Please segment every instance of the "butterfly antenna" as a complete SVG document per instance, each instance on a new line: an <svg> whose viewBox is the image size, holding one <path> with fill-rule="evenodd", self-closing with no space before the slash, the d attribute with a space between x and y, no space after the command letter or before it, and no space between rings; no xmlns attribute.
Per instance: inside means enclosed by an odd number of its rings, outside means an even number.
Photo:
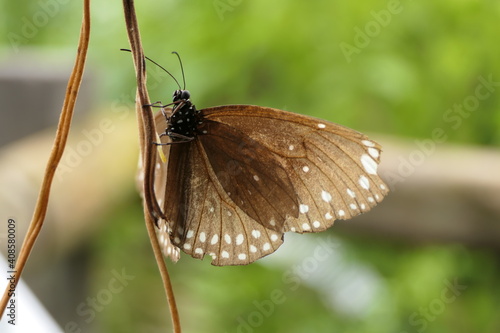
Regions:
<svg viewBox="0 0 500 333"><path fill-rule="evenodd" d="M169 75L171 76L178 86L180 90L181 87L177 79L167 70L162 66L153 60L146 56L144 57L151 62L156 65L163 70ZM119 50L124 51L131 52L131 50L127 49L121 49ZM184 78L184 74L182 71L183 75L183 80ZM182 62L181 64L181 69L182 67ZM185 79L184 81L184 86L185 84Z"/></svg>
<svg viewBox="0 0 500 333"><path fill-rule="evenodd" d="M177 52L173 51L172 53L174 54L178 57L181 69L183 80L184 86L183 90L187 89L186 88L185 74L184 73L183 66L180 56Z"/></svg>

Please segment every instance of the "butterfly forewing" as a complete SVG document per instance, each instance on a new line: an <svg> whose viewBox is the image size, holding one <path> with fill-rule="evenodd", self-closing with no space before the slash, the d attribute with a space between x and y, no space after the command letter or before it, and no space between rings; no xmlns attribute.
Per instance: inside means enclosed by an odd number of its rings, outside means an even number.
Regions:
<svg viewBox="0 0 500 333"><path fill-rule="evenodd" d="M332 225L335 219L347 219L367 211L381 201L386 192L384 183L375 175L367 173L364 165L358 161L364 152L362 146L346 139L327 132L318 132L310 135L304 140L307 148L307 157L291 160L294 183L303 184L296 186L300 204L300 214L299 219L287 223L287 230L298 232L314 232L321 231ZM365 155L364 160L369 159Z"/></svg>
<svg viewBox="0 0 500 333"><path fill-rule="evenodd" d="M284 231L305 232L314 232L321 231L332 225L335 219L347 219L367 211L381 201L387 192L387 188L377 174L377 167L380 160L380 146L361 133L333 123L280 110L255 106L236 105L204 109L202 112L207 119L218 121L241 131L270 150L280 159L292 182L299 202L299 217L287 219Z"/></svg>

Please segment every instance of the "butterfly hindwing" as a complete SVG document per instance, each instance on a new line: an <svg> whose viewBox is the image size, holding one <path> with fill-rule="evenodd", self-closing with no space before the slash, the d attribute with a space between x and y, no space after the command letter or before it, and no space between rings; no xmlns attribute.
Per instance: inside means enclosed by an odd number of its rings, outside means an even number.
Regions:
<svg viewBox="0 0 500 333"><path fill-rule="evenodd" d="M294 189L287 173L274 154L257 141L250 138L242 132L230 126L217 122L205 120L201 128L208 134L198 136L217 179L233 202L237 205L248 215L266 228L280 232L287 216L298 217L298 204Z"/></svg>
<svg viewBox="0 0 500 333"><path fill-rule="evenodd" d="M172 233L172 224L161 218L156 221L156 233L161 249L165 256L170 258L172 261L177 262L180 257L180 251L178 247L172 244L170 237ZM154 190L157 195L158 203L163 212L164 208L165 199L164 195L167 182L167 169L158 154L156 160L155 169ZM137 182L136 183L139 193L144 197L144 177L145 177L142 159L139 158L137 177L136 178ZM162 113L156 113L155 120L156 130L159 136L164 131L165 127L165 118ZM160 146L161 151L164 159L169 160L170 146ZM167 108L163 111L170 115L172 110Z"/></svg>
<svg viewBox="0 0 500 333"><path fill-rule="evenodd" d="M190 190L188 195L184 194L184 207L179 207L184 213L181 220L182 226L172 226L173 231L172 238L174 244L178 246L186 253L196 258L202 258L206 255L211 255L213 265L230 265L247 264L275 251L282 244L282 232L277 232L266 228L248 215L237 205L233 201L220 183L204 153L202 144L198 141L192 143L188 161L183 164L184 172L180 173L186 180L185 188ZM180 217L175 212L175 206L170 207L174 201L167 201L165 203L165 214L171 222L171 217ZM168 191L173 191L177 183L174 179L170 184L168 177L165 198ZM173 145L181 147L185 144ZM173 158L171 149L170 158Z"/></svg>

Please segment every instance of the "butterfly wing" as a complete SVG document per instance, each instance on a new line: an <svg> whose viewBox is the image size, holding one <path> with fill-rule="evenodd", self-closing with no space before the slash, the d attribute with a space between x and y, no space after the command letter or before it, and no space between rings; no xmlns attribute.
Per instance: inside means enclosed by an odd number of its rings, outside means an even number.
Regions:
<svg viewBox="0 0 500 333"><path fill-rule="evenodd" d="M266 228L281 232L283 228L283 223L288 215L298 217L298 204L294 189L288 174L274 154L265 146L234 127L218 122L204 120L203 124L200 129L207 133L198 137L212 169L228 196L248 215Z"/></svg>
<svg viewBox="0 0 500 333"><path fill-rule="evenodd" d="M376 173L380 155L380 146L362 134L342 126L313 118L275 109L242 105L230 105L201 110L204 120L194 141L167 146L169 158L167 167L158 168L156 173L166 173L164 187L157 197L165 199L161 203L171 229L172 242L194 258L202 258L207 254L212 255L212 265L232 265L247 264L273 252L282 244L284 231L305 232L316 232L324 230L333 224L334 219L346 219L367 211L381 201L388 190Z"/></svg>
<svg viewBox="0 0 500 333"><path fill-rule="evenodd" d="M173 243L178 246L186 253L196 258L202 258L207 254L212 257L212 265L238 265L247 264L275 251L282 243L282 233L266 228L248 215L234 203L219 181L205 153L200 141L195 140L191 142L171 145L170 150L165 190L161 195L166 200L161 204L173 232L171 236Z"/></svg>
<svg viewBox="0 0 500 333"><path fill-rule="evenodd" d="M170 237L172 230L170 223L168 223L163 219L159 219L157 222L156 234L162 251L165 256L171 258L172 261L177 262L180 257L180 251L178 247L172 244ZM159 206L164 210L165 197L164 196L167 179L167 169L157 153L156 163L154 189L156 194L162 194L157 197ZM138 169L136 180L136 185L138 190L142 197L144 196L143 192L144 172L142 160L143 159L139 158ZM165 118L162 113L156 113L155 120L156 130L159 136L164 130L166 125ZM165 158L169 161L170 146L159 146ZM168 115L172 111L169 107L165 111Z"/></svg>
<svg viewBox="0 0 500 333"><path fill-rule="evenodd" d="M299 206L299 217L291 216L286 219L283 231L304 232L320 232L331 226L336 219L347 219L369 210L382 200L389 190L377 174L377 168L380 161L381 147L361 133L337 124L314 118L280 110L256 106L242 105L230 105L201 110L205 119L223 124L243 133L272 153L286 171L293 185Z"/></svg>

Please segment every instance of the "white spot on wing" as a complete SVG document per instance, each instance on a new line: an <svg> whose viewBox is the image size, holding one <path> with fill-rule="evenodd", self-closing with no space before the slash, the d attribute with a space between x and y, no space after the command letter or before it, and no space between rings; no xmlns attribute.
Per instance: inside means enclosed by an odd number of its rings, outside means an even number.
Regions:
<svg viewBox="0 0 500 333"><path fill-rule="evenodd" d="M191 244L186 243L183 245L184 249L188 250L191 249Z"/></svg>
<svg viewBox="0 0 500 333"><path fill-rule="evenodd" d="M343 210L339 210L338 213L338 215L342 217L343 216L345 216L345 211Z"/></svg>
<svg viewBox="0 0 500 333"><path fill-rule="evenodd" d="M138 176L138 181L143 182L144 180L144 176L145 178L144 172L140 172L140 174Z"/></svg>
<svg viewBox="0 0 500 333"><path fill-rule="evenodd" d="M245 260L247 256L245 255L247 254L241 253L239 254L238 255L238 259L243 260Z"/></svg>
<svg viewBox="0 0 500 333"><path fill-rule="evenodd" d="M304 214L308 212L309 211L309 207L308 205L300 204L299 209L300 213L303 213Z"/></svg>
<svg viewBox="0 0 500 333"><path fill-rule="evenodd" d="M362 144L368 147L375 147L375 145L372 141L366 140L362 140Z"/></svg>
<svg viewBox="0 0 500 333"><path fill-rule="evenodd" d="M224 239L227 244L231 244L231 238L229 234L225 234L224 237Z"/></svg>
<svg viewBox="0 0 500 333"><path fill-rule="evenodd" d="M236 243L237 245L241 245L243 243L244 239L244 238L243 234L238 234L236 237Z"/></svg>
<svg viewBox="0 0 500 333"><path fill-rule="evenodd" d="M309 173L309 169L310 170L308 166L304 166L302 169L303 171L307 173L308 171Z"/></svg>
<svg viewBox="0 0 500 333"><path fill-rule="evenodd" d="M371 156L375 159L379 157L379 151L377 149L373 148L368 148L368 152L370 156Z"/></svg>
<svg viewBox="0 0 500 333"><path fill-rule="evenodd" d="M364 153L361 157L361 162L366 172L370 174L376 174L378 165L377 164L369 155L365 154Z"/></svg>
<svg viewBox="0 0 500 333"><path fill-rule="evenodd" d="M290 145L289 148L290 151L294 150L295 146L294 148L294 145Z"/></svg>
<svg viewBox="0 0 500 333"><path fill-rule="evenodd" d="M347 193L350 197L354 198L356 195L354 194L356 193L351 190L351 189L347 189Z"/></svg>
<svg viewBox="0 0 500 333"><path fill-rule="evenodd" d="M186 233L186 238L188 239L193 237L194 233L194 231L192 230L188 230L187 235Z"/></svg>
<svg viewBox="0 0 500 333"><path fill-rule="evenodd" d="M351 203L349 206L352 210L356 210L358 208L355 204Z"/></svg>
<svg viewBox="0 0 500 333"><path fill-rule="evenodd" d="M206 236L205 232L201 232L199 236L200 241L203 243L206 241Z"/></svg>
<svg viewBox="0 0 500 333"><path fill-rule="evenodd" d="M229 253L227 251L223 251L221 254L221 257L224 258L229 258Z"/></svg>
<svg viewBox="0 0 500 333"><path fill-rule="evenodd" d="M279 237L277 236L279 235L273 234L271 236L271 240L273 241L277 241Z"/></svg>
<svg viewBox="0 0 500 333"><path fill-rule="evenodd" d="M259 181L260 179L258 175L254 175L253 177L255 181Z"/></svg>
<svg viewBox="0 0 500 333"><path fill-rule="evenodd" d="M203 252L202 248L196 248L195 251L196 254L203 254Z"/></svg>
<svg viewBox="0 0 500 333"><path fill-rule="evenodd" d="M259 230L252 230L252 236L255 238L259 238L261 234Z"/></svg>
<svg viewBox="0 0 500 333"><path fill-rule="evenodd" d="M360 175L359 182L360 185L363 189L368 190L370 186L370 184L368 178L366 176L362 175L361 177Z"/></svg>
<svg viewBox="0 0 500 333"><path fill-rule="evenodd" d="M303 223L302 228L304 230L310 230L310 228L309 224L305 223Z"/></svg>
<svg viewBox="0 0 500 333"><path fill-rule="evenodd" d="M265 243L263 246L263 250L266 251L270 249L271 247L269 243Z"/></svg>
<svg viewBox="0 0 500 333"><path fill-rule="evenodd" d="M317 125L319 126L317 127L322 129L326 127L326 125L322 123L320 123Z"/></svg>
<svg viewBox="0 0 500 333"><path fill-rule="evenodd" d="M322 190L321 195L322 199L326 202L330 202L332 199L332 197L330 193L326 191Z"/></svg>
<svg viewBox="0 0 500 333"><path fill-rule="evenodd" d="M250 252L254 253L257 252L257 248L253 245L250 245L249 250L250 248Z"/></svg>
<svg viewBox="0 0 500 333"><path fill-rule="evenodd" d="M333 217L330 212L329 212L325 214L325 218L328 220L332 219Z"/></svg>
<svg viewBox="0 0 500 333"><path fill-rule="evenodd" d="M313 227L315 228L319 228L321 225L322 224L318 221L314 221L313 223Z"/></svg>
<svg viewBox="0 0 500 333"><path fill-rule="evenodd" d="M218 241L218 235L216 234L214 234L212 238L210 243L213 245L217 243Z"/></svg>

